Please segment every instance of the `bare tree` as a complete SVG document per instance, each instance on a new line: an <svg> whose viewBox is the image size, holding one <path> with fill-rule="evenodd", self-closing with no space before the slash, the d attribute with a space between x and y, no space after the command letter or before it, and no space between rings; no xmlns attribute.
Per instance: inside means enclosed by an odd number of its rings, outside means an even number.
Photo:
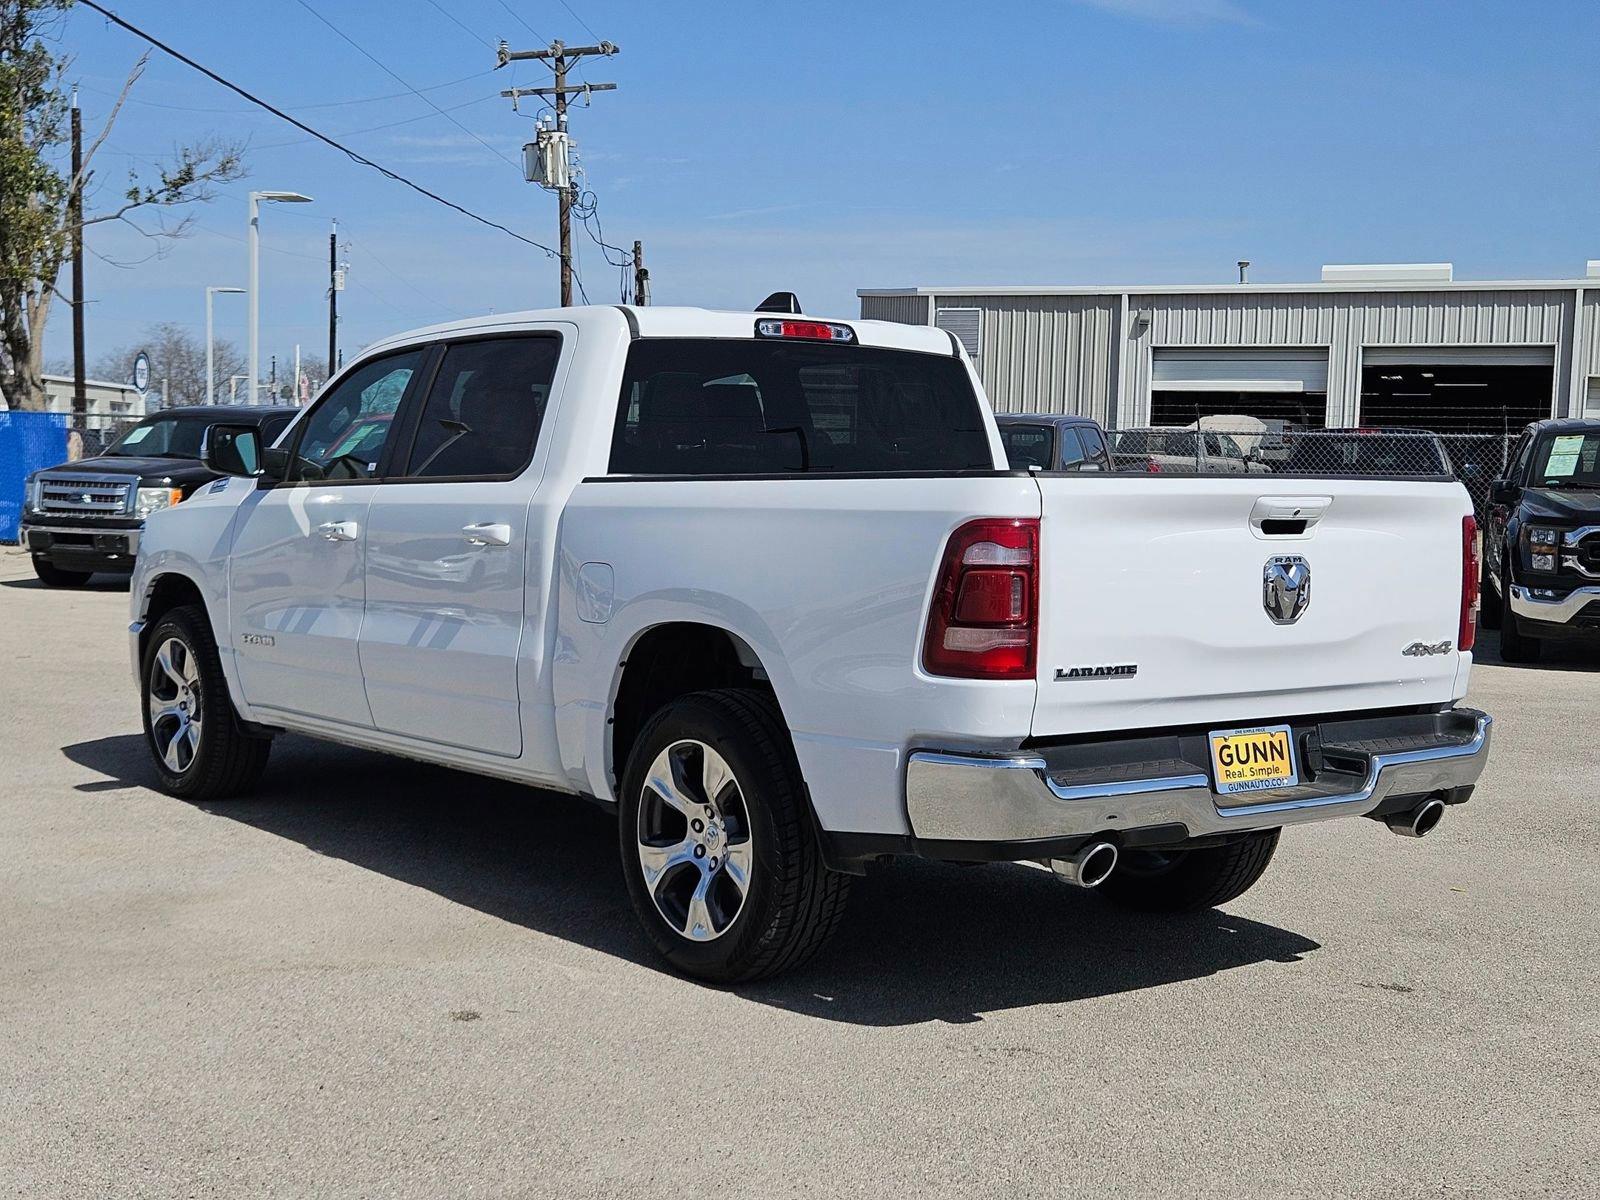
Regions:
<svg viewBox="0 0 1600 1200"><path fill-rule="evenodd" d="M97 360L93 372L97 378L117 382L131 381L135 357L142 351L149 355L151 363L151 392L160 396L164 382L169 405L173 407L204 403L206 399L206 356L204 341L177 322L158 322L148 327L137 344L118 348ZM219 397L226 397L228 377L245 372L244 356L232 342L218 341L215 345L215 375Z"/></svg>
<svg viewBox="0 0 1600 1200"><path fill-rule="evenodd" d="M145 68L148 54L137 60L98 133L84 149L81 171L75 177L60 163L66 139L67 95L62 76L69 62L46 46L70 0L0 0L0 393L12 409L39 410L46 406L42 367L43 335L57 291L55 283L77 227L71 219L70 197L90 184L92 161L109 134L128 95ZM118 220L150 238L158 254L166 241L185 235L190 220L167 221L162 210L211 199L213 183L232 181L244 175L239 144L213 139L205 139L178 147L151 179L132 175L116 203L83 219L82 228Z"/></svg>

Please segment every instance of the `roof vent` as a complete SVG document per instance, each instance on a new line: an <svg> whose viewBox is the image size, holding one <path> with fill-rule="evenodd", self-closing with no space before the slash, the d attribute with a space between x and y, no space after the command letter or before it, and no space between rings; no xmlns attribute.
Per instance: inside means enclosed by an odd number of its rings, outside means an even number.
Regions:
<svg viewBox="0 0 1600 1200"><path fill-rule="evenodd" d="M1321 273L1322 281L1332 283L1453 282L1453 263L1410 263L1406 264L1377 264L1323 265Z"/></svg>
<svg viewBox="0 0 1600 1200"><path fill-rule="evenodd" d="M1591 278L1600 278L1600 260L1588 260L1586 264L1586 277Z"/></svg>
<svg viewBox="0 0 1600 1200"><path fill-rule="evenodd" d="M801 314L803 310L795 293L784 291L772 293L756 307L755 312L793 314Z"/></svg>

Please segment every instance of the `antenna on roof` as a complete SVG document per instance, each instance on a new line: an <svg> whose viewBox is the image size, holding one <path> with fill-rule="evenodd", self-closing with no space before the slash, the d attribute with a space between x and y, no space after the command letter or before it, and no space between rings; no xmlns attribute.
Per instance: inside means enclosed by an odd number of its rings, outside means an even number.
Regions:
<svg viewBox="0 0 1600 1200"><path fill-rule="evenodd" d="M771 313L801 314L803 310L795 293L786 291L779 291L771 294L756 307L755 311Z"/></svg>

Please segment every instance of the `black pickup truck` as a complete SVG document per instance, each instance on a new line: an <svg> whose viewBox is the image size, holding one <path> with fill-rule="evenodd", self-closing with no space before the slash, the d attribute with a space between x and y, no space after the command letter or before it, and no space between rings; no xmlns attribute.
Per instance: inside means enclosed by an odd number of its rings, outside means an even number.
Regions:
<svg viewBox="0 0 1600 1200"><path fill-rule="evenodd" d="M78 586L96 572L128 574L134 566L143 522L153 513L183 500L197 488L218 477L199 460L206 432L214 423L251 424L261 429L261 445L271 445L299 410L288 406L195 406L165 411L140 421L101 454L36 472L27 479L19 541L28 548L37 577L50 586Z"/></svg>
<svg viewBox="0 0 1600 1200"><path fill-rule="evenodd" d="M1559 419L1538 422L1527 427L1512 450L1505 477L1493 482L1483 540L1482 621L1487 628L1500 630L1502 658L1510 662L1536 662L1544 640L1582 638L1600 639L1600 419Z"/></svg>

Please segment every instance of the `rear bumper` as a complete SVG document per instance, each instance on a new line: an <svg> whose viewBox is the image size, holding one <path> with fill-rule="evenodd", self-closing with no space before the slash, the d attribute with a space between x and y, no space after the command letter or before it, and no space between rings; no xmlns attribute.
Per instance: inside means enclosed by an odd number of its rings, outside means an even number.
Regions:
<svg viewBox="0 0 1600 1200"><path fill-rule="evenodd" d="M132 570L138 552L141 527L113 527L61 524L44 521L37 523L24 523L19 530L19 542L32 553L66 569L127 572Z"/></svg>
<svg viewBox="0 0 1600 1200"><path fill-rule="evenodd" d="M1559 599L1546 599L1537 597L1525 586L1513 584L1509 590L1509 603L1512 610L1519 618L1540 623L1573 626L1590 604L1600 601L1600 586L1584 586L1575 588ZM1586 615L1581 623L1593 632L1600 633L1600 621L1588 625L1589 619ZM1595 606L1600 611L1600 603Z"/></svg>
<svg viewBox="0 0 1600 1200"><path fill-rule="evenodd" d="M906 780L907 814L918 854L949 856L998 859L1029 858L1095 837L1111 837L1129 845L1166 844L1336 818L1404 811L1432 794L1455 804L1465 800L1487 760L1492 720L1476 710L1454 709L1443 713L1326 721L1294 726L1302 784L1253 796L1254 803L1226 804L1211 788L1203 735L1123 739L991 757L920 749L909 756Z"/></svg>

